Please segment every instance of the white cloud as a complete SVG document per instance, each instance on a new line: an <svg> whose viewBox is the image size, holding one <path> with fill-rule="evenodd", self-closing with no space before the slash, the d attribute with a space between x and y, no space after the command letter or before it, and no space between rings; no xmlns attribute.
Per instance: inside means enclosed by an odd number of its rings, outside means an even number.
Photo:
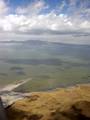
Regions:
<svg viewBox="0 0 90 120"><path fill-rule="evenodd" d="M67 2L63 1L62 2L59 7L60 8L58 8L61 13L62 11L66 5L66 3Z"/></svg>
<svg viewBox="0 0 90 120"><path fill-rule="evenodd" d="M0 15L2 15L6 13L9 9L5 1L4 0L0 0Z"/></svg>
<svg viewBox="0 0 90 120"><path fill-rule="evenodd" d="M19 6L16 10L16 14L9 14L5 15L5 13L7 13L10 8L7 5L4 0L0 0L1 4L0 5L0 14L4 15L2 16L0 16L0 37L2 33L10 36L12 36L12 33L14 38L14 36L17 38L16 36L18 35L22 38L24 38L20 36L24 36L27 38L26 36L34 35L35 36L39 35L42 36L52 36L56 35L61 39L64 41L64 38L65 37L65 39L69 39L77 36L77 38L81 40L82 37L80 36L86 36L84 35L90 36L90 23L89 19L84 19L86 18L81 19L81 12L83 12L81 8L77 10L79 10L79 12L77 11L75 11L73 15L70 16L65 14L59 13L61 14L57 14L55 10L53 10L50 12L46 14L40 14L41 11L48 8L49 6L46 5L44 1L41 0L33 2L32 4L26 6L20 7ZM69 10L74 9L75 4L75 0L73 3L73 0L70 0L70 6ZM58 7L60 7L59 9L61 12L64 6L65 6L65 2L61 2L63 3ZM87 11L83 11L87 13L87 14L90 13L90 10L83 8ZM64 37L60 37L62 34ZM87 36L86 39L88 38ZM2 37L4 37L3 35ZM68 36L66 37L64 36Z"/></svg>
<svg viewBox="0 0 90 120"><path fill-rule="evenodd" d="M73 18L73 16L77 17L81 17L81 19L85 18L87 18L85 19L90 18L90 9L89 4L90 6L90 0L69 0L69 6L67 10L68 13L72 15ZM78 5L78 6L77 7L77 5Z"/></svg>
<svg viewBox="0 0 90 120"><path fill-rule="evenodd" d="M41 10L48 8L48 7L43 0L38 0L40 1L36 0L35 2L31 2L33 3L26 5L28 6L18 7L16 10L16 14L21 14L32 15L40 13Z"/></svg>
<svg viewBox="0 0 90 120"><path fill-rule="evenodd" d="M44 14L40 14L40 12L48 7L43 0L37 0L26 6L22 7L18 7L16 10L16 14L11 14L5 15L2 17L0 17L0 30L4 32L12 32L20 34L22 33L29 34L71 34L88 33L86 32L90 33L90 21L86 20L82 20L77 14L76 15L68 16L63 14L59 14L57 15L55 11L52 10L50 13ZM0 0L1 4L0 5L1 13L7 12L8 8L4 0ZM70 0L70 10L74 5L75 7L76 2L72 0ZM63 1L59 9L60 10L61 8L62 10L66 3L65 2L65 1ZM77 15L77 17L75 16Z"/></svg>
<svg viewBox="0 0 90 120"><path fill-rule="evenodd" d="M49 13L45 15L35 15L31 16L19 15L12 15L14 14L5 16L2 18L0 18L0 27L3 32L7 31L7 32L9 31L17 33L34 34L71 34L75 32L76 35L76 33L78 34L84 33L88 33L86 32L90 33L90 22L86 20L82 20L75 18L77 19L73 18L72 20L72 18L65 15L55 15L57 14L50 12L52 13Z"/></svg>

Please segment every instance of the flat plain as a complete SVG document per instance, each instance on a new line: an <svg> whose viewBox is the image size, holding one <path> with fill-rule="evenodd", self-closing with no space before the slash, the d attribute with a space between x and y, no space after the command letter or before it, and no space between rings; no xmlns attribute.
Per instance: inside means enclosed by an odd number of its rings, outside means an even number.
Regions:
<svg viewBox="0 0 90 120"><path fill-rule="evenodd" d="M55 43L43 41L35 40L28 40L26 41L10 41L0 42L0 86L1 88L8 84L18 82L18 81L23 79L32 78L32 80L14 90L17 91L22 91L26 92L31 91L44 91L49 90L60 87L64 87L73 85L78 84L85 83L89 83L90 81L90 46L88 45L79 45L71 44Z"/></svg>

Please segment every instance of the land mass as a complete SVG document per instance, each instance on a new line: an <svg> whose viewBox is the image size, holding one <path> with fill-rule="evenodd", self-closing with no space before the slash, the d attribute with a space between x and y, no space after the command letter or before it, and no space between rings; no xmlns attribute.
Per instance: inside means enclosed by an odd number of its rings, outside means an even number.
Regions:
<svg viewBox="0 0 90 120"><path fill-rule="evenodd" d="M64 43L45 41L36 39L37 40L33 40L29 39L31 40L20 41L16 41L12 40L8 41L0 41L0 89L1 89L9 84L10 86L7 87L3 90L11 90L14 86L11 85L15 82L18 82L24 79L28 78L32 78L33 79L19 86L15 85L15 91L18 92L28 92L45 91L54 89L60 87L72 86L72 85L84 83L90 83L90 45L69 44L67 44Z"/></svg>
<svg viewBox="0 0 90 120"><path fill-rule="evenodd" d="M82 84L84 85L78 85L74 87L64 88L56 89L52 91L42 92L33 92L29 97L29 95L22 99L17 101L11 105L6 108L6 112L9 120L90 120L90 87L89 83L88 85Z"/></svg>

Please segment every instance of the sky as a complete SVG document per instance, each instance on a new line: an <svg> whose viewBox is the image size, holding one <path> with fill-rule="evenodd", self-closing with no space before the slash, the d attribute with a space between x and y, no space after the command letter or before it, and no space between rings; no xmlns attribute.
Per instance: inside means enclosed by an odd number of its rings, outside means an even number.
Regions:
<svg viewBox="0 0 90 120"><path fill-rule="evenodd" d="M90 44L90 0L0 0L0 41L7 40L24 40L35 39L46 40L54 42L55 41L67 43L86 44Z"/></svg>

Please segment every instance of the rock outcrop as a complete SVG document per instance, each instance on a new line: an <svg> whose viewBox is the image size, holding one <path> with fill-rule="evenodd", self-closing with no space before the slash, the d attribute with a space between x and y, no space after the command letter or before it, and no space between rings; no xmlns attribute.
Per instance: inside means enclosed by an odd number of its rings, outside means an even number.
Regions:
<svg viewBox="0 0 90 120"><path fill-rule="evenodd" d="M90 85L80 85L82 86L78 86L70 88L66 88L58 89L53 91L45 92L40 92L32 93L32 95L25 98L14 103L6 109L7 115L9 120L90 120Z"/></svg>
<svg viewBox="0 0 90 120"><path fill-rule="evenodd" d="M1 98L0 99L0 120L7 120L6 114L4 109L3 104Z"/></svg>

